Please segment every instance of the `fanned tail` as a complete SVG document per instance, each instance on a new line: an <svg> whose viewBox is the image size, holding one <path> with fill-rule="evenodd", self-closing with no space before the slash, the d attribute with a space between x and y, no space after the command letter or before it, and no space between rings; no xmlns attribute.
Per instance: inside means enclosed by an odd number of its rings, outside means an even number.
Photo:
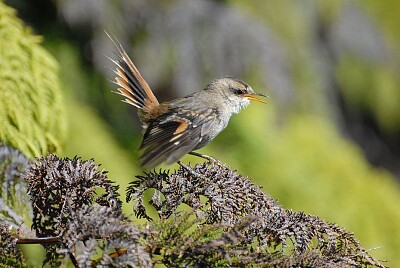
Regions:
<svg viewBox="0 0 400 268"><path fill-rule="evenodd" d="M116 37L112 38L106 31L107 36L111 39L117 49L116 54L118 58L117 60L109 59L116 65L116 69L112 71L116 74L114 83L118 86L116 93L121 95L126 98L123 101L136 107L143 110L146 113L150 113L153 109L159 105L159 103L157 99L153 93L150 87L131 60L126 52Z"/></svg>

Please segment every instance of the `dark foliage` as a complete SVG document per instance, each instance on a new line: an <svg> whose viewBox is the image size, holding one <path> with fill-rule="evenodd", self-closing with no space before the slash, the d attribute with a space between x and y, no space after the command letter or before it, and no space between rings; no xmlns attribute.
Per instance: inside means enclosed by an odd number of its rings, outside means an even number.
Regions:
<svg viewBox="0 0 400 268"><path fill-rule="evenodd" d="M8 227L5 222L0 222L0 247L1 251L0 256L0 267L26 267L21 251L17 248L16 244L17 240L14 233L13 235Z"/></svg>
<svg viewBox="0 0 400 268"><path fill-rule="evenodd" d="M68 248L67 252L76 251L75 255L80 267L88 267L92 265L99 265L102 267L148 267L152 265L150 256L145 247L139 243L147 237L147 232L143 230L138 229L120 210L116 210L112 207L101 206L96 204L92 206L85 205L73 215L67 231L61 236L64 243ZM92 258L99 255L99 249L103 256L94 261ZM114 251L116 251L112 254L106 254Z"/></svg>
<svg viewBox="0 0 400 268"><path fill-rule="evenodd" d="M30 195L33 209L33 222L32 227L36 232L37 237L56 237L67 231L77 211L86 205L90 205L96 203L119 210L121 205L117 191L119 187L112 185L111 181L107 179L105 170L98 171L99 166L95 165L93 160L83 161L76 157L72 159L67 158L63 160L54 155L50 154L46 157L43 157L29 167L24 175L29 184L28 193ZM55 260L62 258L63 255L58 253L60 245L46 245L47 254L46 261L55 264L61 264Z"/></svg>
<svg viewBox="0 0 400 268"><path fill-rule="evenodd" d="M203 247L194 242L187 252L180 252L178 256L193 256L193 248L197 250L204 248L216 252L228 246L234 253L235 258L239 258L238 264L260 263L264 265L273 266L279 263L304 267L315 267L322 263L328 264L333 267L373 265L383 267L379 262L367 253L352 234L334 224L328 223L317 217L281 208L277 203L245 177L225 167L207 162L203 164L196 164L191 171L181 168L170 175L164 171L147 173L143 176L137 176L138 180L131 183L127 193L127 201L133 201L136 215L151 220L144 204L144 193L150 189L155 189L149 203L155 208L160 219L167 219L176 214L179 206L185 204L191 207L196 215L204 217L203 225L212 225L223 233L216 241L210 242ZM204 262L208 255L202 255ZM193 174L202 174L199 177Z"/></svg>
<svg viewBox="0 0 400 268"><path fill-rule="evenodd" d="M144 225L138 225L123 214L116 186L108 179L105 172L91 160L83 161L76 157L72 159L61 159L53 155L47 155L28 167L22 177L29 182L28 190L33 206L33 228L47 252L45 263L51 266L60 266L70 259L75 267L151 267L161 264L171 267L249 267L253 266L276 267L385 267L361 247L354 236L336 225L324 221L317 217L284 209L245 177L229 167L210 162L195 165L191 170L180 168L172 173L165 171L151 172L137 178L127 190L127 202L133 202L134 211L138 217L148 219ZM15 248L16 243L23 243L33 239L16 239L16 234L11 234L5 221L0 227L0 242L5 254L1 264L11 267L23 262L21 253ZM153 192L151 197L147 198L149 191ZM152 206L156 213L150 213Z"/></svg>
<svg viewBox="0 0 400 268"><path fill-rule="evenodd" d="M197 164L193 169L194 173L182 168L170 175L165 171L147 173L145 176L137 176L138 180L131 183L127 191L127 202L132 200L135 204L134 211L140 217L147 217L143 203L144 197L143 195L146 190L153 188L157 190L153 194L150 202L156 209L160 218L168 218L181 204L185 204L196 210L203 210L207 212L207 216L206 223L210 224L215 223L223 223L234 224L239 219L256 211L260 211L281 210L274 200L260 191L259 187L255 186L245 177L230 169L206 163L201 165ZM191 174L195 173L203 175L200 177L195 177ZM202 202L201 197L205 197L208 201Z"/></svg>

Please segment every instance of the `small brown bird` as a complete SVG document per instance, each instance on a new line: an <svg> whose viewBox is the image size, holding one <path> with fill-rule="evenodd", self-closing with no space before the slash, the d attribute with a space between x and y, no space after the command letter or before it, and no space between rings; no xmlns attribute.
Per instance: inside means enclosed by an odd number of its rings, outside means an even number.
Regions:
<svg viewBox="0 0 400 268"><path fill-rule="evenodd" d="M116 66L115 74L117 75L114 82L118 87L118 93L124 97L123 101L138 108L138 115L143 125L144 135L140 148L143 152L139 159L143 168L152 168L162 163L171 164L178 161L187 153L202 156L192 151L202 148L217 136L227 125L231 116L245 107L253 100L267 103L256 96L268 97L255 91L246 83L232 76L219 77L210 82L203 90L196 92L185 97L166 102L160 104L151 89L129 57L118 40L114 40L109 36L117 48L117 60L110 59Z"/></svg>

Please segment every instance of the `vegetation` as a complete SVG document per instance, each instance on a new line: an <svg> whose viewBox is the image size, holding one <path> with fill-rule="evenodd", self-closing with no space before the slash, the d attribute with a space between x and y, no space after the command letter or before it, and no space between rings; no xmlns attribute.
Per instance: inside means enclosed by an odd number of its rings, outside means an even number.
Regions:
<svg viewBox="0 0 400 268"><path fill-rule="evenodd" d="M167 171L151 172L138 177L127 190L127 202L133 202L133 209L137 217L148 219L144 224L137 224L123 214L116 186L108 179L104 170L99 170L92 160L82 162L79 158L61 159L51 154L30 165L21 176L9 176L21 172L21 165L9 165L17 168L13 170L8 169L3 174L8 180L8 185L27 183L33 214L33 228L38 239L13 238L6 226L9 221L4 221L0 230L2 246L8 249L2 263L9 266L19 263L25 265L16 244L39 243L44 245L47 253L44 262L53 267L64 265L70 260L75 267L102 266L125 267L149 267L162 263L168 267L238 267L260 265L267 267L319 267L323 266L336 267L370 266L385 267L360 245L352 234L337 226L326 222L317 217L281 208L274 200L264 193L247 178L228 167L209 162L197 164L190 170L180 168L171 174ZM150 189L153 193L148 203L156 212L156 218L147 211L146 194ZM16 152L6 147L1 147L10 153L5 158L9 163L20 158L15 156ZM13 215L22 214L26 211L13 211ZM18 191L5 187L4 191ZM182 210L182 205L187 205L188 209Z"/></svg>

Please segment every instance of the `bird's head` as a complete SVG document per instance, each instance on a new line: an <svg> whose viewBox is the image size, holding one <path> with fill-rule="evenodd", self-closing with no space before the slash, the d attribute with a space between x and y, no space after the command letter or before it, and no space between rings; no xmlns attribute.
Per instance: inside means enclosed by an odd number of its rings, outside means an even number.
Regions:
<svg viewBox="0 0 400 268"><path fill-rule="evenodd" d="M268 98L268 96L260 93L255 92L248 84L237 78L232 76L225 76L214 79L207 87L207 89L217 92L219 96L223 99L225 104L229 106L233 113L237 113L243 108L250 104L250 101L254 100L266 104L266 102L258 97L264 97Z"/></svg>

